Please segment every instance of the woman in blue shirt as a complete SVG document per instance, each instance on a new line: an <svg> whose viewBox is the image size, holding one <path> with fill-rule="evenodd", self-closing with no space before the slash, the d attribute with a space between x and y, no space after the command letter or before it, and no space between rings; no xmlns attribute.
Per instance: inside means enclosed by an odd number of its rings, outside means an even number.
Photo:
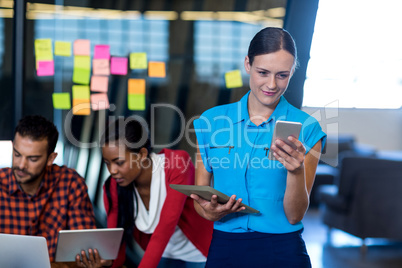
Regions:
<svg viewBox="0 0 402 268"><path fill-rule="evenodd" d="M294 40L288 32L280 28L269 27L258 32L252 40L244 62L245 68L250 77L249 84L250 90L239 102L215 107L204 112L194 123L198 145L196 172L196 185L209 185L232 197L226 204L219 204L215 195L210 202L195 195L190 196L195 200L196 211L203 217L214 222L214 232L206 267L312 267L301 235L303 228L301 221L309 205L309 196L314 181L316 169L326 136L319 124L313 117L289 104L283 96L297 65L297 55ZM295 145L296 150L279 139L271 147L272 133L277 120L292 121L303 123L299 139L289 136L288 140ZM257 214L242 213L245 207L239 206L241 202L261 211ZM268 150L274 151L275 160L268 159Z"/></svg>

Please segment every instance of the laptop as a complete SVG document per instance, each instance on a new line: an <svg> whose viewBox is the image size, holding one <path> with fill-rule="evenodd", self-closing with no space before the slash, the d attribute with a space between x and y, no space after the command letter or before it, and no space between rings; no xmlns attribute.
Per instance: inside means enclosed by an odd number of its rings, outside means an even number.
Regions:
<svg viewBox="0 0 402 268"><path fill-rule="evenodd" d="M46 240L44 237L34 236L21 235L7 234L0 233L0 267L15 268L25 268L29 267L46 268L51 268L49 257L48 249Z"/></svg>
<svg viewBox="0 0 402 268"><path fill-rule="evenodd" d="M101 258L107 260L113 260L117 258L124 230L123 228L104 228L100 229L91 229L69 230L59 230L55 261L58 262L75 262L75 256L83 250L87 252L89 248L98 250Z"/></svg>

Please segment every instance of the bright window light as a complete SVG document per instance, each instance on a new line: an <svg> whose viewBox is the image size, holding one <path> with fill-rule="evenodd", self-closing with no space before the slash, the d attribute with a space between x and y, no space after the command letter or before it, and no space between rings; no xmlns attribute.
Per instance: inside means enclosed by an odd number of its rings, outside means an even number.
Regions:
<svg viewBox="0 0 402 268"><path fill-rule="evenodd" d="M0 152L1 150L0 159L0 168L9 167L11 167L12 161L12 155L13 151L12 146L12 141L2 141L4 140L0 141Z"/></svg>
<svg viewBox="0 0 402 268"><path fill-rule="evenodd" d="M402 1L390 0L379 1L356 0L320 0L310 54L310 59L307 70L307 76L304 87L304 96L303 105L310 107L324 107L331 103L338 102L340 108L368 108L397 109L402 107L402 36L399 29L402 24Z"/></svg>

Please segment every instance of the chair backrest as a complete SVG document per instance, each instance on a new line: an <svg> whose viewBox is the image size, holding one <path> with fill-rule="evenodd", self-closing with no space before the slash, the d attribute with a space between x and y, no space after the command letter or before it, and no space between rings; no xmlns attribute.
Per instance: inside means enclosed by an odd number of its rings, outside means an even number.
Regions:
<svg viewBox="0 0 402 268"><path fill-rule="evenodd" d="M402 167L384 168L380 168L372 167L362 171L357 175L356 184L354 191L354 198L352 211L354 215L352 220L357 226L355 235L362 237L374 237L402 239L402 214L399 212L402 211L402 195L400 194L402 187Z"/></svg>
<svg viewBox="0 0 402 268"><path fill-rule="evenodd" d="M387 159L381 159L373 157L358 157L353 156L349 157L343 157L340 168L340 174L335 183L337 184L338 188L338 194L349 198L353 195L353 191L356 181L356 177L359 172L363 170L372 169L402 168L402 161L391 160Z"/></svg>

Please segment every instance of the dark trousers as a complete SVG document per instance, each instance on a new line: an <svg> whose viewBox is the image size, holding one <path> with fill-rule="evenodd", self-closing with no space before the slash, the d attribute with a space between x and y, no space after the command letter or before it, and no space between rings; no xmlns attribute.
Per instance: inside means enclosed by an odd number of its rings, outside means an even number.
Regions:
<svg viewBox="0 0 402 268"><path fill-rule="evenodd" d="M248 267L257 268L261 267L268 268L311 268L311 264L304 241L301 236L302 230L296 232L281 234L271 234L255 232L243 233L231 233L214 230L211 244L207 260L206 268L237 267Z"/></svg>

